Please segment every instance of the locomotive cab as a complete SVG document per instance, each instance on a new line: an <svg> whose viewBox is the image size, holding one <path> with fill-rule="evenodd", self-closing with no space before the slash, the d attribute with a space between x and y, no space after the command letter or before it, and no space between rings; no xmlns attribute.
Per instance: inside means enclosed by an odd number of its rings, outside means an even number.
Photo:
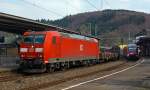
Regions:
<svg viewBox="0 0 150 90"><path fill-rule="evenodd" d="M137 45L135 44L128 44L127 57L128 61L129 59L132 60L138 60L139 58L137 51Z"/></svg>
<svg viewBox="0 0 150 90"><path fill-rule="evenodd" d="M35 68L39 69L43 68L43 69L45 68L44 63L43 57L44 51L44 47L43 47L44 45L45 35L44 33L40 33L30 32L31 33L27 32L24 34L23 41L20 45L20 57L21 61L22 61L20 65L23 65L20 67L22 67L27 70L26 68L31 68L29 69Z"/></svg>

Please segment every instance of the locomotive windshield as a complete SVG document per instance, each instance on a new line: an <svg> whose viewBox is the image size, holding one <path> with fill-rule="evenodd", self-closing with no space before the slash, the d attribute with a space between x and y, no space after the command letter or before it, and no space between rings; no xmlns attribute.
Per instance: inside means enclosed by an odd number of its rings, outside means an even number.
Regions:
<svg viewBox="0 0 150 90"><path fill-rule="evenodd" d="M24 36L24 42L27 43L33 43L33 36Z"/></svg>
<svg viewBox="0 0 150 90"><path fill-rule="evenodd" d="M130 46L129 51L136 51L136 47L131 47Z"/></svg>
<svg viewBox="0 0 150 90"><path fill-rule="evenodd" d="M137 47L135 44L129 44L128 47L128 51L132 51L130 52L134 51L132 52L136 51Z"/></svg>
<svg viewBox="0 0 150 90"><path fill-rule="evenodd" d="M35 43L43 43L44 41L44 35L37 35L36 37L35 35L34 42Z"/></svg>
<svg viewBox="0 0 150 90"><path fill-rule="evenodd" d="M44 35L30 35L28 36L24 36L24 42L27 43L43 43L44 41Z"/></svg>

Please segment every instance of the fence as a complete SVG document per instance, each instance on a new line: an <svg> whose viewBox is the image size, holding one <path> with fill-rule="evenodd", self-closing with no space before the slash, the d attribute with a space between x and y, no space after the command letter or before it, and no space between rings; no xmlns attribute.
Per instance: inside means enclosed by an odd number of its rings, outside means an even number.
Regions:
<svg viewBox="0 0 150 90"><path fill-rule="evenodd" d="M1 44L0 49L0 67L13 67L11 68L18 66L18 63L16 62L19 62L18 52L18 48L14 47L8 47L7 45L3 45L3 47Z"/></svg>

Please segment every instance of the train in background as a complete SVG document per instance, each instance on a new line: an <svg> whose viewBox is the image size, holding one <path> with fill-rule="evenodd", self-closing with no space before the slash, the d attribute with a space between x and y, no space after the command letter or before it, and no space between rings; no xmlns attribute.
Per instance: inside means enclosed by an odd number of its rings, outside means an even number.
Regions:
<svg viewBox="0 0 150 90"><path fill-rule="evenodd" d="M124 55L126 59L131 60L138 60L139 59L138 46L135 44L128 44L127 47L126 46L123 50L123 55Z"/></svg>
<svg viewBox="0 0 150 90"><path fill-rule="evenodd" d="M20 53L19 53L21 61L20 64L20 69L21 71L30 73L37 72L45 72L45 71L49 72L53 72L58 69L62 69L62 70L70 68L70 67L84 65L88 66L93 64L97 64L101 62L102 61L116 60L119 59L119 55L120 55L118 51L119 49L117 47L112 48L103 52L101 52L99 44L101 42L98 39L90 37L72 33L64 33L64 32L48 30L49 31L45 31L33 32L34 31L25 32L23 36L24 36L24 40L23 41L20 45Z"/></svg>
<svg viewBox="0 0 150 90"><path fill-rule="evenodd" d="M138 52L140 56L147 56L145 57L150 56L150 36L139 36L137 39L136 45L137 44L138 45L138 49L139 51Z"/></svg>
<svg viewBox="0 0 150 90"><path fill-rule="evenodd" d="M119 60L120 58L120 48L118 46L114 46L110 47L100 46L101 50L100 48L101 52L101 60L108 61L115 60Z"/></svg>

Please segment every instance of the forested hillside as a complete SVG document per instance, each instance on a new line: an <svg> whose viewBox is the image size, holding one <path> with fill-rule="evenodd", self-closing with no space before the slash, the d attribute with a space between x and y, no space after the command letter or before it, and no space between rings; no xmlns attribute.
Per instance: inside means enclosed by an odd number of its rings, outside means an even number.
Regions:
<svg viewBox="0 0 150 90"><path fill-rule="evenodd" d="M105 10L103 11L99 11L82 13L75 15L73 15L67 16L61 19L53 21L49 20L42 19L37 21L44 23L55 25L60 27L69 28L70 30L74 30L83 34L91 34L101 38L102 39L102 43L113 44L119 44L122 37L125 43L127 43L129 35L131 36L131 40L133 38L136 33L150 28L150 15L145 13L132 11L124 10Z"/></svg>

